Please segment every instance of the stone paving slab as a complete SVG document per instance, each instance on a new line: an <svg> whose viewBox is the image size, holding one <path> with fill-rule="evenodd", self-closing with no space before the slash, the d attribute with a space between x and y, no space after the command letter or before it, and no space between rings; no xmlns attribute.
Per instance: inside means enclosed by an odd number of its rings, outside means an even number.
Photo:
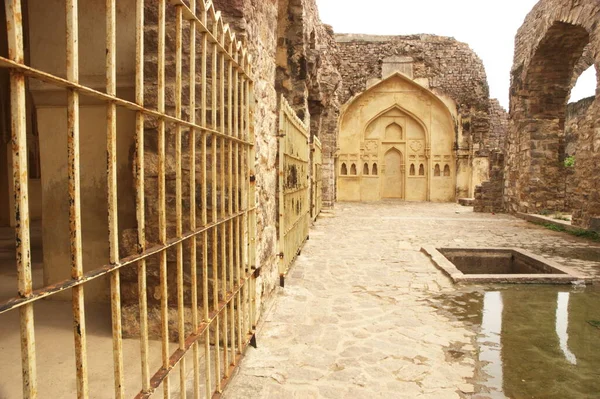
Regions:
<svg viewBox="0 0 600 399"><path fill-rule="evenodd" d="M278 289L271 311L264 316L258 334L258 350L250 347L236 374L223 394L224 398L450 398L473 397L476 368L476 354L472 344L477 333L468 325L436 310L427 300L440 295L453 293L456 289L449 279L433 266L428 257L419 251L422 245L465 247L491 246L524 248L584 273L600 277L600 262L593 260L593 253L600 254L600 245L562 233L553 232L507 215L473 214L470 209L453 204L385 202L374 204L338 204L333 216L319 219L311 232L311 237L286 279L286 289ZM583 259L569 260L567 255L579 252Z"/></svg>

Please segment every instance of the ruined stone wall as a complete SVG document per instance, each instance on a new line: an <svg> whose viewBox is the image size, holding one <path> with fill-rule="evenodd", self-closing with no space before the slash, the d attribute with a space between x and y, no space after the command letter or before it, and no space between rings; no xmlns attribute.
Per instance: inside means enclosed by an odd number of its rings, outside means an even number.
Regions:
<svg viewBox="0 0 600 399"><path fill-rule="evenodd" d="M490 152L489 158L490 170L490 179L475 188L474 212L485 213L499 213L504 212L503 189L504 183L503 179L504 175L504 155L503 150L495 149Z"/></svg>
<svg viewBox="0 0 600 399"><path fill-rule="evenodd" d="M335 199L334 155L336 150L336 135L340 104L339 97L341 89L341 76L338 70L340 61L337 47L332 28L321 22L315 0L280 0L279 8L276 90L286 98L299 117L309 123L311 136L319 137L323 146L323 200L325 206L332 206Z"/></svg>
<svg viewBox="0 0 600 399"><path fill-rule="evenodd" d="M577 194L580 181L580 174L576 173L578 153L579 148L585 145L585 137L581 137L581 127L585 127L589 123L587 119L592 116L588 114L590 107L595 101L595 97L588 97L577 102L568 104L566 114L564 141L565 153L565 158L570 156L573 157L575 164L565 168L565 208L569 210L573 209L573 205L577 200Z"/></svg>
<svg viewBox="0 0 600 399"><path fill-rule="evenodd" d="M580 73L593 63L600 64L599 46L600 12L597 1L541 0L526 18L515 39L515 61L511 72L510 111L511 125L506 149L505 192L508 209L513 212L572 211L574 224L583 227L588 227L592 219L600 217L600 206L599 179L596 166L600 157L600 132L596 127L600 106L596 100L588 106L586 118L578 118L577 126L578 146L574 171L568 171L564 164L566 149L565 127L573 134L573 126L568 127L567 116L567 103L570 91ZM578 185L567 195L566 179L573 180Z"/></svg>
<svg viewBox="0 0 600 399"><path fill-rule="evenodd" d="M505 142L509 124L508 112L502 107L497 99L490 99L490 132L488 138L489 149L503 149L505 146Z"/></svg>

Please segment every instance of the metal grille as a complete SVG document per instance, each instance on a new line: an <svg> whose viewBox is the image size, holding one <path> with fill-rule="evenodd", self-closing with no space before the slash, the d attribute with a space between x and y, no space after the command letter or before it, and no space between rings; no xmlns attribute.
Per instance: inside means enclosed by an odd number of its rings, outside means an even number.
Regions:
<svg viewBox="0 0 600 399"><path fill-rule="evenodd" d="M310 211L310 203L309 160L310 152L308 126L298 118L282 95L280 105L279 175L279 217L280 273L281 285L283 285L284 277L309 235Z"/></svg>
<svg viewBox="0 0 600 399"><path fill-rule="evenodd" d="M314 221L318 217L322 209L322 166L323 162L322 149L322 145L318 137L313 136L313 141L311 145L312 155L311 191L311 217Z"/></svg>
<svg viewBox="0 0 600 399"><path fill-rule="evenodd" d="M24 398L47 397L36 386L36 347L33 309L38 301L68 290L72 291L77 388L77 398L89 397L86 322L84 298L87 283L108 275L110 279L115 398L125 397L122 343L122 314L120 272L126 268L137 268L140 317L141 379L138 392L127 392L128 397L148 398L162 385L165 399L178 390L178 397L186 397L187 370L193 371L193 397L210 396L221 391L255 330L255 204L254 173L253 85L251 77L251 60L246 49L224 22L211 2L171 0L137 0L135 14L136 52L135 102L117 96L116 44L116 0L106 0L106 88L103 92L79 83L78 0L66 0L67 79L33 68L25 64L22 5L20 0L5 0L9 42L9 58L0 57L0 67L10 69L12 148L15 202L18 293L16 297L0 304L0 313L19 311L22 349L23 394ZM28 198L27 141L25 96L27 78L41 81L67 91L69 208L71 278L35 291L32 286ZM96 99L107 106L107 185L110 263L83 270L81 221L80 166L80 95ZM117 108L129 109L136 113L135 162L137 233L137 254L120 258L117 186ZM150 120L155 125L158 147L158 243L147 246L145 204L145 128ZM147 263L151 258L159 260L162 367L151 373L148 360L149 349L147 283ZM169 349L169 308L167 278L167 251L176 251L177 350ZM144 57L148 50L157 55L156 108L145 107ZM152 49L144 47L145 9L149 4L158 8L158 46ZM175 219L168 220L166 198L166 163L175 164ZM191 332L185 329L184 287L187 283L191 290ZM174 53L175 77L171 83L166 78L166 49ZM175 94L171 99L174 113L166 113L166 84L174 84ZM181 171L185 149L191 171L186 182ZM190 281L184 279L184 252L191 268ZM168 28L174 28L174 46L167 48ZM179 383L170 384L173 369L180 369ZM165 144L170 137L174 140L174 160ZM189 215L184 215L182 203L189 201ZM183 106L191 110L187 118L182 117ZM191 368L185 362L193 352ZM195 109L202 115L197 122Z"/></svg>

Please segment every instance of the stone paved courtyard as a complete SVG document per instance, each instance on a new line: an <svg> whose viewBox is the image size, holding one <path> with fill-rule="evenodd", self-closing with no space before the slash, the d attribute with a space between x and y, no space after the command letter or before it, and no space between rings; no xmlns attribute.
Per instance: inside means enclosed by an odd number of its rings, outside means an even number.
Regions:
<svg viewBox="0 0 600 399"><path fill-rule="evenodd" d="M600 277L599 243L548 230L507 215L473 214L472 209L454 204L385 202L374 204L340 203L334 210L321 216L311 231L310 239L286 279L286 287L275 296L270 310L259 327L257 350L250 347L239 369L224 393L224 398L433 398L488 397L474 393L480 372L474 345L477 332L472 326L431 306L431 298L453 294L458 290L420 251L422 245L465 247L510 246L524 248L590 275Z"/></svg>

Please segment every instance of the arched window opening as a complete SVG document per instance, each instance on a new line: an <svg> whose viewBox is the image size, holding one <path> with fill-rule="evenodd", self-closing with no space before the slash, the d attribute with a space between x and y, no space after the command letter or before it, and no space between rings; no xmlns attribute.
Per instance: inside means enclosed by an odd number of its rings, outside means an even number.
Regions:
<svg viewBox="0 0 600 399"><path fill-rule="evenodd" d="M444 168L444 176L448 177L449 176L451 175L450 168L448 164L446 164Z"/></svg>
<svg viewBox="0 0 600 399"><path fill-rule="evenodd" d="M441 175L441 171L440 166L439 164L436 164L434 170L434 176L439 177Z"/></svg>
<svg viewBox="0 0 600 399"><path fill-rule="evenodd" d="M372 175L378 175L378 168L376 163L374 163L372 167Z"/></svg>
<svg viewBox="0 0 600 399"><path fill-rule="evenodd" d="M364 163L363 170L363 175L369 175L369 167L368 163Z"/></svg>
<svg viewBox="0 0 600 399"><path fill-rule="evenodd" d="M416 175L416 171L415 166L416 165L412 164L410 166L410 176L414 176Z"/></svg>
<svg viewBox="0 0 600 399"><path fill-rule="evenodd" d="M346 163L342 163L341 167L341 171L340 174L343 175L348 175L348 172Z"/></svg>
<svg viewBox="0 0 600 399"><path fill-rule="evenodd" d="M424 164L420 164L419 169L419 176L425 176L425 171Z"/></svg>
<svg viewBox="0 0 600 399"><path fill-rule="evenodd" d="M585 98L595 96L597 83L597 75L595 67L592 65L585 71L579 76L573 88L572 88L568 102L571 103L577 102Z"/></svg>
<svg viewBox="0 0 600 399"><path fill-rule="evenodd" d="M353 175L357 175L357 169L356 164L353 163L351 166L350 174Z"/></svg>

